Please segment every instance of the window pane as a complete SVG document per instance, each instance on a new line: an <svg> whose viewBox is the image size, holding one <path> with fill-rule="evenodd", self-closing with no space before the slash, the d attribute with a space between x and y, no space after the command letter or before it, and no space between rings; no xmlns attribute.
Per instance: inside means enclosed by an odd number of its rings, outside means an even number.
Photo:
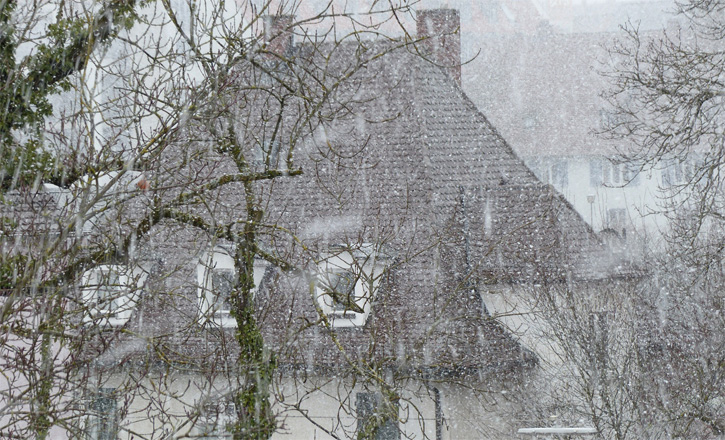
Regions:
<svg viewBox="0 0 725 440"><path fill-rule="evenodd" d="M328 278L329 280L331 290L333 290L338 293L342 295L347 295L353 292L355 281L355 276L352 272L348 271L341 271L337 272L330 273Z"/></svg>
<svg viewBox="0 0 725 440"><path fill-rule="evenodd" d="M626 186L633 187L640 185L640 177L639 168L633 164L629 163L623 164L624 170L624 176L625 182L628 182Z"/></svg>
<svg viewBox="0 0 725 440"><path fill-rule="evenodd" d="M101 388L91 404L91 410L93 415L90 424L89 435L92 440L115 440L117 435L117 422L116 418L117 406L113 388Z"/></svg>
<svg viewBox="0 0 725 440"><path fill-rule="evenodd" d="M101 270L98 282L98 286L96 291L98 304L98 308L103 311L112 314L116 312L118 308L118 304L120 297L123 293L123 288L119 274L113 270Z"/></svg>
<svg viewBox="0 0 725 440"><path fill-rule="evenodd" d="M351 307L345 305L357 301L354 291L355 285L357 280L355 274L350 271L336 271L327 273L327 279L330 291L336 294L337 298L345 301L342 302L333 300L332 308L336 311L343 311Z"/></svg>
<svg viewBox="0 0 725 440"><path fill-rule="evenodd" d="M611 171L611 181L607 183L616 186L618 186L624 183L622 177L623 171L623 164L617 164L608 162L608 167Z"/></svg>
<svg viewBox="0 0 725 440"><path fill-rule="evenodd" d="M603 180L602 181L603 173L603 163L601 158L592 158L590 161L590 186L595 187L602 186Z"/></svg>
<svg viewBox="0 0 725 440"><path fill-rule="evenodd" d="M213 311L227 311L231 309L231 305L229 299L234 283L234 271L230 269L214 269L212 272L212 292L214 296L213 305Z"/></svg>
<svg viewBox="0 0 725 440"><path fill-rule="evenodd" d="M563 188L568 186L568 165L566 159L558 159L552 166L552 177L551 182L555 187L559 188Z"/></svg>

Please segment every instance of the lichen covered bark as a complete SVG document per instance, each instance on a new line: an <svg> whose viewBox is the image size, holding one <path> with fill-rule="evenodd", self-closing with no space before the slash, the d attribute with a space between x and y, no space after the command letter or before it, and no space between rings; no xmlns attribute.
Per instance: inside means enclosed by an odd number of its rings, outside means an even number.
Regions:
<svg viewBox="0 0 725 440"><path fill-rule="evenodd" d="M239 387L234 396L234 401L237 413L237 419L231 430L234 440L249 439L269 439L277 428L270 400L270 385L276 367L273 354L265 348L260 328L255 318L253 293L255 288L253 275L256 250L256 226L263 213L253 207L254 200L251 196L251 185L246 185L248 197L248 218L235 254L235 264L238 276L237 288L231 293L232 312L237 322L236 339L239 345L238 373Z"/></svg>

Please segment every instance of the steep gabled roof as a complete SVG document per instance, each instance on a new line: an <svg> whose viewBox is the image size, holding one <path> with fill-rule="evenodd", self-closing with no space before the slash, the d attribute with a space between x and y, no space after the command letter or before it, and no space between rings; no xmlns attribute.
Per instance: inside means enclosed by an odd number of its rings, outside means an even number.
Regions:
<svg viewBox="0 0 725 440"><path fill-rule="evenodd" d="M353 92L359 104L347 115L321 126L296 158L306 175L280 182L271 197L270 212L293 226L301 220L300 232L315 218L350 215L366 225L365 218L399 219L405 215L413 215L420 220L419 225L435 229L445 227L459 211L470 217L466 233L482 245L493 237L514 233L516 241L531 247L542 239L559 240L566 234L563 244L569 250L586 249L593 251L600 243L576 212L546 185L542 184L514 153L510 147L455 83L440 69L403 48L369 64L358 75L357 84L363 84L366 89ZM559 253L548 265L567 266L568 255ZM335 189L345 194L334 198ZM574 255L575 261L581 261L580 255Z"/></svg>
<svg viewBox="0 0 725 440"><path fill-rule="evenodd" d="M600 242L571 206L546 185L541 184L453 81L441 69L400 48L383 58L369 63L356 79L366 88L348 93L360 102L346 115L321 126L297 158L306 175L276 183L268 206L270 218L297 235L311 249L323 250L331 244L379 243L397 261L387 273L373 307L373 314L365 329L336 329L336 335L351 357L371 357L419 371L431 368L494 370L532 364L531 354L518 345L499 324L485 315L475 287L479 282L508 283L531 282L545 278L601 276L589 264L603 253ZM317 319L308 293L291 281L279 292L270 292L265 304L283 312L265 314L269 338L277 348L305 359L306 363L335 365L342 356L318 324L300 330L288 319L298 311L312 323Z"/></svg>

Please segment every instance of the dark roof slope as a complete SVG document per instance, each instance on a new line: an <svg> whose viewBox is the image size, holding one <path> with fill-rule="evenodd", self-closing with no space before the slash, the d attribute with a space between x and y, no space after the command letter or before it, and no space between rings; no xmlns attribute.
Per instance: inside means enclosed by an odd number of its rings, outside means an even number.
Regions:
<svg viewBox="0 0 725 440"><path fill-rule="evenodd" d="M11 232L18 235L27 236L39 236L58 233L62 202L58 200L61 196L59 192L55 192L27 188L19 190L13 190L1 195L0 200L0 217L6 219L3 229L4 233Z"/></svg>
<svg viewBox="0 0 725 440"><path fill-rule="evenodd" d="M538 181L458 86L439 68L402 49L369 64L356 79L366 88L354 91L360 103L347 115L322 126L297 158L306 175L278 182L270 197L269 213L278 225L288 228L306 243L307 248L321 251L331 244L378 243L396 261L382 284L366 329L336 329L336 336L354 355L371 356L414 369L437 368L505 368L531 363L531 357L494 321L484 315L480 296L470 287L482 282L528 282L544 277L597 276L588 262L602 253L600 243L576 212L549 187ZM280 293L271 293L266 301L283 312L265 314L269 340L312 363L335 364L341 355L318 324L301 330L288 320L290 310L303 311L309 322L315 322L315 313L307 290L296 290L294 280Z"/></svg>

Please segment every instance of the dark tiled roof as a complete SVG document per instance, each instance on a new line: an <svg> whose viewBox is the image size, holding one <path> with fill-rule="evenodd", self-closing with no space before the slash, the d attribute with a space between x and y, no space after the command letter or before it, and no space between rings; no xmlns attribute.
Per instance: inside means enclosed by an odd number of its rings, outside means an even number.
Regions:
<svg viewBox="0 0 725 440"><path fill-rule="evenodd" d="M483 316L480 297L469 293L463 278L470 275L471 283L495 281L501 283L533 282L544 277L597 277L606 271L594 271L591 264L603 251L598 240L572 207L549 187L540 183L460 89L442 70L401 49L369 65L360 75L366 97L375 98L353 109L353 114L330 123L323 138L313 137L308 156L297 156L307 175L279 183L270 199L270 215L280 223L298 233L313 249L318 243L379 242L382 235L390 241L381 245L397 256L401 265L389 272L373 308L373 316L364 329L337 329L337 338L354 354L377 357L412 369L437 368L509 368L532 363L531 354L518 345L498 323ZM335 363L340 354L317 324L300 331L292 322L279 323L292 310L302 311L310 293L288 288L265 299L286 313L268 313L269 339L314 363ZM368 167L338 167L314 160L327 143L342 151L362 151ZM314 233L306 229L311 221L334 217L339 224ZM330 189L341 183L345 198L334 198L318 184ZM385 236L380 230L392 224L395 234ZM315 316L310 304L306 316L314 322ZM387 120L384 124L360 121Z"/></svg>
<svg viewBox="0 0 725 440"><path fill-rule="evenodd" d="M10 220L9 226L13 233L24 236L39 236L58 233L62 203L58 200L59 194L41 190L34 190L28 189L10 191L2 195L0 199L0 217Z"/></svg>
<svg viewBox="0 0 725 440"><path fill-rule="evenodd" d="M598 241L572 208L534 177L457 85L439 69L401 48L359 70L347 87L337 90L338 100L355 99L348 112L322 124L298 147L296 161L305 174L292 178L281 178L264 185L260 193L267 207L267 222L289 230L306 246L290 253L294 259L309 251L318 259L329 245L344 243L377 243L390 257L387 270L372 308L372 314L364 328L328 330L319 323L305 277L298 273L279 274L275 287L267 286L258 296L259 317L267 342L277 350L282 364L334 369L344 357L354 360L373 359L405 371L503 371L535 363L534 358L498 323L484 314L480 295L469 287L479 282L528 282L547 275L559 278L568 273L590 276L585 262L589 253L598 249ZM177 299L187 296L193 300L159 307L166 323L193 320L196 290L188 287L175 291ZM208 338L197 341L193 324L174 344L173 355L204 359L209 349ZM283 239L265 245L287 253L292 242ZM233 192L220 198L227 210L235 205ZM185 315L177 320L168 321L169 309ZM333 333L344 349L344 354L332 342ZM181 273L193 274L193 266L188 265ZM300 267L311 267L300 258Z"/></svg>

